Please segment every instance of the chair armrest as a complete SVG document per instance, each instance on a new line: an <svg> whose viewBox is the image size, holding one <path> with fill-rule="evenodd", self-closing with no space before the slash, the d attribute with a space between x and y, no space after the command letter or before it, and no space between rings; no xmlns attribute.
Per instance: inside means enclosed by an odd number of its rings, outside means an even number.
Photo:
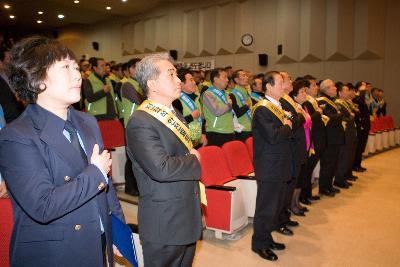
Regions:
<svg viewBox="0 0 400 267"><path fill-rule="evenodd" d="M256 177L254 176L236 176L237 179L246 180L256 180Z"/></svg>
<svg viewBox="0 0 400 267"><path fill-rule="evenodd" d="M205 188L210 189L218 190L227 191L235 191L236 189L236 187L231 186L215 185L210 185L212 186L208 186Z"/></svg>

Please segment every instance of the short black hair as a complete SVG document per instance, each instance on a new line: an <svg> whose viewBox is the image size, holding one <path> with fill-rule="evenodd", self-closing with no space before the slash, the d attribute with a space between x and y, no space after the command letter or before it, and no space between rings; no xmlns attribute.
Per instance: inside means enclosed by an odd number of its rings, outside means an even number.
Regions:
<svg viewBox="0 0 400 267"><path fill-rule="evenodd" d="M275 76L277 75L281 75L280 72L276 71L268 71L264 76L262 82L262 88L263 92L265 92L267 87L267 84L271 84L269 85L273 86L275 85Z"/></svg>
<svg viewBox="0 0 400 267"><path fill-rule="evenodd" d="M235 83L235 79L239 77L241 71L242 72L245 70L241 69L237 69L239 70L235 70L232 75L232 78Z"/></svg>
<svg viewBox="0 0 400 267"><path fill-rule="evenodd" d="M141 60L142 59L137 58L134 58L130 59L127 63L127 69L132 68L130 67L137 65L135 64Z"/></svg>
<svg viewBox="0 0 400 267"><path fill-rule="evenodd" d="M70 49L53 39L41 36L33 36L21 40L15 44L11 51L11 56L10 73L9 78L11 85L15 90L18 97L24 101L31 103L36 103L38 94L46 90L43 82L46 78L48 69L59 60L67 59L76 60L74 53Z"/></svg>
<svg viewBox="0 0 400 267"><path fill-rule="evenodd" d="M220 68L216 68L212 70L211 69L210 75L210 79L212 83L214 83L214 79L217 77L218 79L220 76L221 72L225 72L225 69Z"/></svg>
<svg viewBox="0 0 400 267"><path fill-rule="evenodd" d="M89 59L89 63L90 63L92 67L97 67L98 65L98 61L103 60L105 59L102 58L92 57Z"/></svg>
<svg viewBox="0 0 400 267"><path fill-rule="evenodd" d="M178 78L182 81L181 82L185 83L186 79L185 77L187 73L192 74L192 70L191 72L190 69L186 68L179 68L177 72L177 74Z"/></svg>
<svg viewBox="0 0 400 267"><path fill-rule="evenodd" d="M309 80L303 79L298 79L294 82L293 83L293 90L288 94L293 98L299 94L300 89L305 88L309 88L310 86L310 84Z"/></svg>
<svg viewBox="0 0 400 267"><path fill-rule="evenodd" d="M0 61L4 61L6 53L11 51L9 49L4 47L0 47Z"/></svg>

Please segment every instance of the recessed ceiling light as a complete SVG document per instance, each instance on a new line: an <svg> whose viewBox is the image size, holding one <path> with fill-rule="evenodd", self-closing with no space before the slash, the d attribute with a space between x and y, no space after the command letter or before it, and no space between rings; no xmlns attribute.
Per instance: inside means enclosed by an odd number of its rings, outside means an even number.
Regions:
<svg viewBox="0 0 400 267"><path fill-rule="evenodd" d="M44 21L38 20L37 19L37 23L40 24Z"/></svg>
<svg viewBox="0 0 400 267"><path fill-rule="evenodd" d="M45 12L41 11L36 12L40 15L41 15Z"/></svg>
<svg viewBox="0 0 400 267"><path fill-rule="evenodd" d="M63 19L65 16L62 14L58 14L58 16L57 16L59 19Z"/></svg>
<svg viewBox="0 0 400 267"><path fill-rule="evenodd" d="M109 6L106 7L107 10L111 10L111 7Z"/></svg>
<svg viewBox="0 0 400 267"><path fill-rule="evenodd" d="M77 4L81 1L78 0L75 0L74 3Z"/></svg>
<svg viewBox="0 0 400 267"><path fill-rule="evenodd" d="M14 19L16 17L13 15L9 15L10 20L11 19Z"/></svg>
<svg viewBox="0 0 400 267"><path fill-rule="evenodd" d="M4 8L7 9L11 8L11 6L7 4L4 4Z"/></svg>
<svg viewBox="0 0 400 267"><path fill-rule="evenodd" d="M122 0L122 2L127 2L127 0Z"/></svg>

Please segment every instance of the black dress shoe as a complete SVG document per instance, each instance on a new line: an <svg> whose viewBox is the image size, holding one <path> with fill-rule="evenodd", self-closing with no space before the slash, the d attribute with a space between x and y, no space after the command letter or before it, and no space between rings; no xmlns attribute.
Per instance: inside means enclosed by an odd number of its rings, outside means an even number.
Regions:
<svg viewBox="0 0 400 267"><path fill-rule="evenodd" d="M278 258L276 254L269 249L252 249L254 252L258 254L261 258L271 261L276 261Z"/></svg>
<svg viewBox="0 0 400 267"><path fill-rule="evenodd" d="M281 227L277 229L276 228L276 232L277 232L284 235L291 236L293 235L293 231L286 227L287 226L283 226Z"/></svg>
<svg viewBox="0 0 400 267"><path fill-rule="evenodd" d="M353 183L352 183L348 181L344 182L349 186L353 186Z"/></svg>
<svg viewBox="0 0 400 267"><path fill-rule="evenodd" d="M312 195L310 199L314 201L319 200L320 200L320 197L317 195L313 196Z"/></svg>
<svg viewBox="0 0 400 267"><path fill-rule="evenodd" d="M336 181L332 184L334 184L334 186L344 189L348 189L349 187L349 185L345 182L336 182Z"/></svg>
<svg viewBox="0 0 400 267"><path fill-rule="evenodd" d="M351 176L346 179L349 181L355 181L359 178L355 176L353 177ZM354 179L354 177L355 177L355 178Z"/></svg>
<svg viewBox="0 0 400 267"><path fill-rule="evenodd" d="M308 199L302 199L298 200L303 204L306 205L310 205L313 203Z"/></svg>
<svg viewBox="0 0 400 267"><path fill-rule="evenodd" d="M286 224L287 227L295 227L299 226L299 223L296 221L289 220Z"/></svg>
<svg viewBox="0 0 400 267"><path fill-rule="evenodd" d="M363 172L367 169L359 167L355 167L354 166L353 171L358 172Z"/></svg>
<svg viewBox="0 0 400 267"><path fill-rule="evenodd" d="M269 249L274 250L283 250L285 249L285 245L281 243L279 243L272 241L270 245L269 244Z"/></svg>
<svg viewBox="0 0 400 267"><path fill-rule="evenodd" d="M330 191L336 193L334 194L340 193L340 189L332 187L332 188L329 189Z"/></svg>
<svg viewBox="0 0 400 267"><path fill-rule="evenodd" d="M304 212L309 212L309 209L306 207L301 207L300 210Z"/></svg>
<svg viewBox="0 0 400 267"><path fill-rule="evenodd" d="M304 217L305 215L304 211L297 209L298 210L294 209L289 210L291 211L291 213L297 216L301 216Z"/></svg>
<svg viewBox="0 0 400 267"><path fill-rule="evenodd" d="M367 168L365 168L361 166L359 168L363 171L367 171Z"/></svg>
<svg viewBox="0 0 400 267"><path fill-rule="evenodd" d="M329 190L320 190L319 193L321 195L329 196L330 197L334 197L335 195L335 193Z"/></svg>

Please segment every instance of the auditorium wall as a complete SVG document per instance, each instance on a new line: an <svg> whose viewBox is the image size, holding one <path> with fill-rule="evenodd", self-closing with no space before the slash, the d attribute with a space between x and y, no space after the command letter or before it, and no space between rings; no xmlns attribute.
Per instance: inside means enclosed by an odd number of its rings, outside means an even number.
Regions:
<svg viewBox="0 0 400 267"><path fill-rule="evenodd" d="M376 86L384 89L388 100L388 111L395 116L397 123L400 124L400 93L398 87L398 79L400 75L400 52L398 48L400 41L400 1L394 0L277 0L206 1L175 1L145 13L123 20L105 22L90 26L71 26L60 30L59 40L67 45L79 56L83 54L102 57L107 60L126 61L133 57L141 57L149 53L178 50L178 61L201 61L211 59L215 59L215 66L229 66L244 68L256 73L275 69L286 70L294 77L307 74L311 74L321 79L329 77L336 81L353 82L360 80L366 80ZM247 33L252 34L254 42L247 47L241 43L241 36ZM268 54L268 66L259 66L258 54ZM101 48L96 52L92 47L92 41L97 41ZM282 53L278 55L278 45L282 46Z"/></svg>

